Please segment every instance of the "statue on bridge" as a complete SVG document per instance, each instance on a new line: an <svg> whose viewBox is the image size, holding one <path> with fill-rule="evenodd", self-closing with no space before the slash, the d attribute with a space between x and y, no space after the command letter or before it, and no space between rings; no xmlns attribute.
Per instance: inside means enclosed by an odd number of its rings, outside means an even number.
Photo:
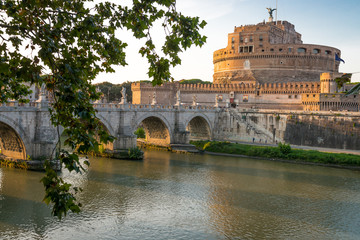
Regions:
<svg viewBox="0 0 360 240"><path fill-rule="evenodd" d="M126 96L127 96L126 92L126 88L124 86L121 91L122 96L121 99L120 104L126 104L127 103Z"/></svg>
<svg viewBox="0 0 360 240"><path fill-rule="evenodd" d="M176 102L175 106L180 106L181 105L181 101L180 90L178 90L176 94Z"/></svg>
<svg viewBox="0 0 360 240"><path fill-rule="evenodd" d="M48 102L47 96L47 92L45 84L42 84L40 88L39 95L38 99L35 101L40 103L44 103Z"/></svg>
<svg viewBox="0 0 360 240"><path fill-rule="evenodd" d="M219 96L217 93L215 96L215 103L214 107L219 107Z"/></svg>
<svg viewBox="0 0 360 240"><path fill-rule="evenodd" d="M197 106L197 98L195 94L193 96L193 101L192 105L195 106Z"/></svg>
<svg viewBox="0 0 360 240"><path fill-rule="evenodd" d="M153 95L153 97L151 105L156 105L157 104L156 97L156 92L154 92Z"/></svg>

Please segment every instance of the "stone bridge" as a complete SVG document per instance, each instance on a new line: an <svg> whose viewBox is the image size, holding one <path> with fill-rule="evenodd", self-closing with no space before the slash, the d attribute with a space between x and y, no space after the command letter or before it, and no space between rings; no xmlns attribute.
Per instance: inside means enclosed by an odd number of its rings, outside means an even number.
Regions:
<svg viewBox="0 0 360 240"><path fill-rule="evenodd" d="M93 104L97 111L97 116L101 121L109 133L117 139L114 142L105 146L108 151L119 151L136 146L136 137L133 132L140 126L144 128L146 135L146 141L152 144L167 146L174 144L186 144L192 139L212 139L218 113L219 109L213 107L197 106L172 106L150 105L115 104ZM38 159L44 157L50 157L57 144L58 138L56 128L51 125L47 102L33 102L21 105L16 102L10 102L0 106L0 145L1 153L9 157L17 159L25 159L29 156L33 159Z"/></svg>
<svg viewBox="0 0 360 240"><path fill-rule="evenodd" d="M114 153L123 151L136 146L136 137L133 132L140 126L144 128L146 133L146 141L152 144L166 146L189 143L189 140L221 140L270 143L285 142L298 145L351 149L360 150L360 113L336 112L314 112L242 109L217 108L206 106L173 106L151 105L113 104L93 104L98 111L97 116L110 134L117 138L114 142L105 146L106 150ZM25 159L29 156L33 159L39 159L43 157L50 157L57 144L57 132L50 122L50 116L47 102L32 102L21 106L16 102L11 102L0 106L0 148L2 154L17 159Z"/></svg>

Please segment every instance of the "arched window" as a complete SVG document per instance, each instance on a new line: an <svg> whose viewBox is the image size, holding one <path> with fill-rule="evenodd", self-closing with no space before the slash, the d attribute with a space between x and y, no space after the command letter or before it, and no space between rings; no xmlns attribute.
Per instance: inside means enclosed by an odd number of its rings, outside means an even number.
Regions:
<svg viewBox="0 0 360 240"><path fill-rule="evenodd" d="M298 48L297 51L299 53L306 53L306 48Z"/></svg>
<svg viewBox="0 0 360 240"><path fill-rule="evenodd" d="M320 53L320 49L313 49L313 54L319 54Z"/></svg>

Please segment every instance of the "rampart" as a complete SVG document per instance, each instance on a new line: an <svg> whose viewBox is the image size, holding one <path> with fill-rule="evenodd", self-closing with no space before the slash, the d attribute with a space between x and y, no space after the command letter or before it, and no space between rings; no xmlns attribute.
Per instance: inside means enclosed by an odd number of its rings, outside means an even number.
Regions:
<svg viewBox="0 0 360 240"><path fill-rule="evenodd" d="M323 112L285 111L237 109L228 109L220 114L218 121L219 125L216 129L216 136L218 140L241 141L267 143L275 143L284 142L296 145L310 146L332 148L360 150L360 113L340 112Z"/></svg>

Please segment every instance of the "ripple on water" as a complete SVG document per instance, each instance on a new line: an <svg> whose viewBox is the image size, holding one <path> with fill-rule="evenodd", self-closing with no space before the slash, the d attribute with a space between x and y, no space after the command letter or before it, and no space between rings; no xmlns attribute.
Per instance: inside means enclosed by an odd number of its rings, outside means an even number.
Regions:
<svg viewBox="0 0 360 240"><path fill-rule="evenodd" d="M85 189L77 198L85 205L81 214L70 214L62 221L49 217L50 209L40 203L35 193L42 193L42 187L38 182L40 177L35 173L19 174L20 172L1 169L0 210L0 226L1 238L20 239L199 239L360 239L360 229L357 225L360 220L360 178L359 173L345 170L260 161L252 159L231 158L203 155L180 155L164 152L147 152L145 161L123 161L97 158L93 159L89 172L82 175L64 174L65 178Z"/></svg>

